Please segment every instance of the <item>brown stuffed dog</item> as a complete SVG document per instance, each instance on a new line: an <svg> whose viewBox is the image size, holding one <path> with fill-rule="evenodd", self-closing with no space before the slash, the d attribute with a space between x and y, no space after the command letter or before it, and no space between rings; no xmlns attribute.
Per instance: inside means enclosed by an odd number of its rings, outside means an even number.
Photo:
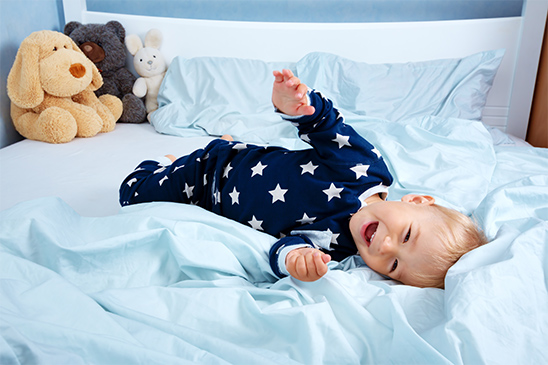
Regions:
<svg viewBox="0 0 548 365"><path fill-rule="evenodd" d="M11 100L11 116L16 130L25 138L53 143L63 143L71 141L75 137L91 137L100 132L108 132L113 130L116 122L122 113L122 102L112 95L103 95L98 99L93 92L102 85L102 78L96 67L69 37L60 32L44 30L32 33L22 42L7 80L8 95Z"/></svg>

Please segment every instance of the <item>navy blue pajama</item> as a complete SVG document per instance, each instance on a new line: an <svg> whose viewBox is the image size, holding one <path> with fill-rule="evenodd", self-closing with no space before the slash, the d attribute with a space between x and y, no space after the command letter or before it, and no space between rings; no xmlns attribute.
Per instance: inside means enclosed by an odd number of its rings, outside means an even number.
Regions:
<svg viewBox="0 0 548 365"><path fill-rule="evenodd" d="M361 209L364 199L374 194L385 194L393 179L379 152L350 126L345 124L342 116L321 93L311 90L308 95L316 111L313 116L287 117L298 129L300 137L314 148L300 151L292 151L279 147L264 147L222 140L214 140L204 148L178 159L170 165L164 166L157 161L149 160L143 162L123 182L120 189L120 202L122 206L153 201L165 201L195 204L215 213L237 221L280 238L270 250L270 263L273 270L280 278L286 270L278 264L278 256L283 248L295 245L305 245L322 248L336 261L357 253L348 225L351 215ZM321 239L311 232L320 233Z"/></svg>

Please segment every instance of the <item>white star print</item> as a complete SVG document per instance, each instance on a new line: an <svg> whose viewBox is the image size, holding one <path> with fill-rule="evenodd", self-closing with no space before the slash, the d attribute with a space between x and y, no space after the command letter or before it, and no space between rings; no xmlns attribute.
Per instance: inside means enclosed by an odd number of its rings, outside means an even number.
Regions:
<svg viewBox="0 0 548 365"><path fill-rule="evenodd" d="M340 196L340 192L341 192L345 189L343 188L337 188L332 182L329 188L322 191L327 195L328 201L335 197L337 198L341 198Z"/></svg>
<svg viewBox="0 0 548 365"><path fill-rule="evenodd" d="M168 176L164 176L159 182L160 187L162 185L164 181L168 179Z"/></svg>
<svg viewBox="0 0 548 365"><path fill-rule="evenodd" d="M219 204L221 201L221 194L219 190L217 189L216 189L213 195L214 203L215 204Z"/></svg>
<svg viewBox="0 0 548 365"><path fill-rule="evenodd" d="M239 204L239 199L240 191L239 193L236 189L236 187L234 187L233 190L229 195L231 197L232 201L232 205L237 204Z"/></svg>
<svg viewBox="0 0 548 365"><path fill-rule="evenodd" d="M263 171L268 165L261 165L263 164L259 161L255 166L251 168L252 172L251 178L252 177L256 175L261 175L262 177Z"/></svg>
<svg viewBox="0 0 548 365"><path fill-rule="evenodd" d="M306 213L304 213L302 218L296 221L298 222L302 224L302 225L307 224L312 224L316 218L317 217L308 217Z"/></svg>
<svg viewBox="0 0 548 365"><path fill-rule="evenodd" d="M343 123L345 123L344 118L344 116L340 113L341 112L337 110L337 115L336 119L339 120L341 120L341 123L345 124Z"/></svg>
<svg viewBox="0 0 548 365"><path fill-rule="evenodd" d="M184 191L189 199L193 196L193 192L194 186L189 186L185 181L185 187L183 191Z"/></svg>
<svg viewBox="0 0 548 365"><path fill-rule="evenodd" d="M178 170L179 169L184 167L185 165L184 164L179 166L178 166L173 169L172 173Z"/></svg>
<svg viewBox="0 0 548 365"><path fill-rule="evenodd" d="M167 168L164 166L154 171L154 175L155 174L159 173L165 170Z"/></svg>
<svg viewBox="0 0 548 365"><path fill-rule="evenodd" d="M244 143L236 143L233 147L233 149L238 150L242 150L247 148L247 145Z"/></svg>
<svg viewBox="0 0 548 365"><path fill-rule="evenodd" d="M272 199L272 203L276 203L274 202L279 201L285 202L284 194L289 190L287 189L282 189L278 183L276 187L274 190L269 191L273 198Z"/></svg>
<svg viewBox="0 0 548 365"><path fill-rule="evenodd" d="M134 179L129 180L127 183L128 186L131 187L133 183L137 182L138 181L137 178L132 178Z"/></svg>
<svg viewBox="0 0 548 365"><path fill-rule="evenodd" d="M300 165L301 169L302 167L302 171L301 175L304 175L305 173L309 173L312 175L314 175L314 170L319 166L317 165L313 165L311 160L308 164L304 165Z"/></svg>
<svg viewBox="0 0 548 365"><path fill-rule="evenodd" d="M336 136L336 138L331 141L333 141L339 144L339 149L343 148L341 147L347 146L351 147L351 145L349 142L349 136L344 136L337 133Z"/></svg>
<svg viewBox="0 0 548 365"><path fill-rule="evenodd" d="M206 186L207 184L207 174L204 174L203 179L203 186Z"/></svg>
<svg viewBox="0 0 548 365"><path fill-rule="evenodd" d="M261 220L257 220L255 216L253 215L251 221L248 221L251 227L257 230L263 230L262 225L263 221Z"/></svg>
<svg viewBox="0 0 548 365"><path fill-rule="evenodd" d="M340 235L340 233L333 233L328 227L327 231L332 234L331 239L331 243L334 244L338 244L337 240Z"/></svg>
<svg viewBox="0 0 548 365"><path fill-rule="evenodd" d="M354 167L350 168L352 171L356 173L356 179L358 179L362 176L368 177L367 172L370 166L371 165L361 165L359 164Z"/></svg>
<svg viewBox="0 0 548 365"><path fill-rule="evenodd" d="M380 151L379 151L375 148L374 147L371 151L376 154L378 158L381 158L382 157Z"/></svg>
<svg viewBox="0 0 548 365"><path fill-rule="evenodd" d="M225 167L224 171L223 176L224 177L228 178L229 172L234 168L230 165L232 164L230 163Z"/></svg>

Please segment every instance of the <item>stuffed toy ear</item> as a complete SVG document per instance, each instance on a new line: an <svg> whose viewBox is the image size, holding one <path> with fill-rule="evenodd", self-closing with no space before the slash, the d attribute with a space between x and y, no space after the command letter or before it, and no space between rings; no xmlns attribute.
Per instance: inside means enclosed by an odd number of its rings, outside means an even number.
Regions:
<svg viewBox="0 0 548 365"><path fill-rule="evenodd" d="M90 85L90 88L94 91L100 88L103 84L103 80L101 75L98 69L93 62L91 62L92 70L92 81Z"/></svg>
<svg viewBox="0 0 548 365"><path fill-rule="evenodd" d="M125 29L121 23L117 21L113 20L106 23L106 27L112 31L113 33L117 35L120 40L121 43L124 43L125 37Z"/></svg>
<svg viewBox="0 0 548 365"><path fill-rule="evenodd" d="M100 88L103 84L103 80L101 75L98 69L93 62L89 62L89 63L92 68L92 79L91 83L89 87L92 91L94 91ZM69 37L66 37L70 39L72 49L82 54L87 60L87 57L78 45Z"/></svg>
<svg viewBox="0 0 548 365"><path fill-rule="evenodd" d="M39 72L40 52L40 46L34 41L27 38L22 43L16 55L15 61L10 71L7 81L7 87L8 95L11 101L20 108L27 109L33 108L41 104L44 98L44 92L41 84Z"/></svg>
<svg viewBox="0 0 548 365"><path fill-rule="evenodd" d="M147 33L145 38L145 42L144 43L145 47L149 47L157 49L159 49L162 43L162 33L157 29L150 29Z"/></svg>
<svg viewBox="0 0 548 365"><path fill-rule="evenodd" d="M132 56L136 56L135 55L139 50L143 48L143 44L140 38L135 34L129 34L125 39L125 43L126 47Z"/></svg>
<svg viewBox="0 0 548 365"><path fill-rule="evenodd" d="M67 23L64 28L64 34L68 36L75 30L80 27L83 26L80 22L74 21L70 21L72 22Z"/></svg>

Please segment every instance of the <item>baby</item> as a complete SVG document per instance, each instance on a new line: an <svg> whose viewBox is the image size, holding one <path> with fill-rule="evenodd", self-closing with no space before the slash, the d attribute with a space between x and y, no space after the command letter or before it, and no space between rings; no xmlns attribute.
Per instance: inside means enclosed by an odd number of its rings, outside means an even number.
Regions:
<svg viewBox="0 0 548 365"><path fill-rule="evenodd" d="M293 151L278 147L261 147L233 141L229 135L213 141L206 147L178 159L167 154L166 163L150 160L144 161L123 182L120 189L120 203L124 205L155 201L168 201L194 204L280 238L269 251L270 266L278 277L289 275L301 281L315 281L327 273L330 259L340 260L358 253L369 267L379 273L409 285L443 288L446 271L465 253L486 243L485 236L468 217L456 211L436 205L431 196L408 194L399 201L385 201L392 178L379 151L350 127L330 101L316 91L311 90L288 70L274 71L272 102L285 119L292 121L298 130L300 138L312 145L312 149Z"/></svg>

